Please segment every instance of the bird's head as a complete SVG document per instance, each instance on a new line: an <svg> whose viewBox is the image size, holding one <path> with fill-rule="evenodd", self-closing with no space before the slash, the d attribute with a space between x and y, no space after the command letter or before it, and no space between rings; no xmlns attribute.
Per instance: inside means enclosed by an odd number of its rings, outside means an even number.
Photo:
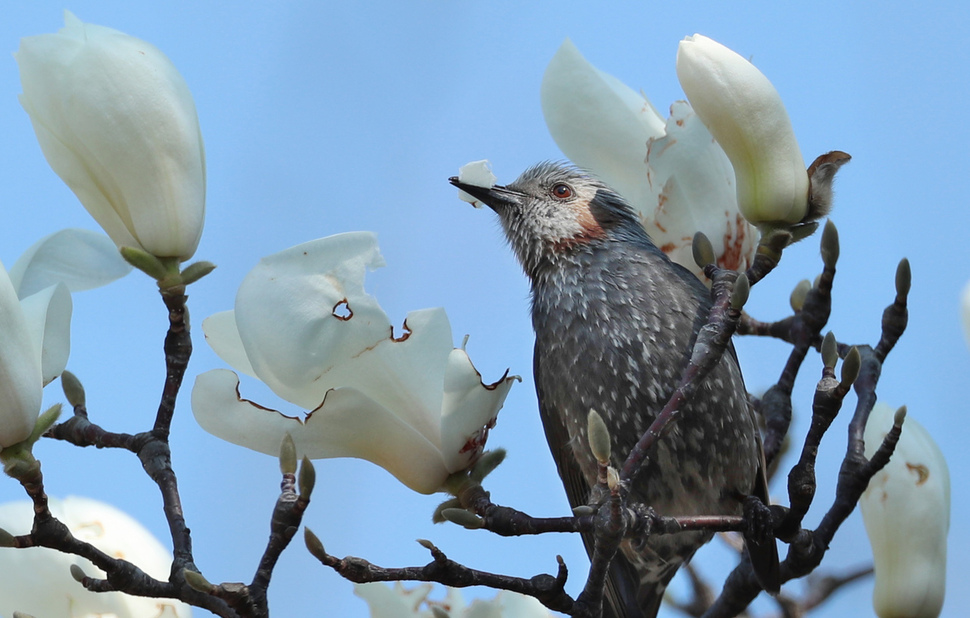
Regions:
<svg viewBox="0 0 970 618"><path fill-rule="evenodd" d="M449 182L487 205L498 214L508 240L527 274L532 277L543 265L588 249L615 235L626 233L647 238L630 206L614 191L588 173L569 165L549 162L539 164L525 171L511 185L483 187L466 184L453 176Z"/></svg>

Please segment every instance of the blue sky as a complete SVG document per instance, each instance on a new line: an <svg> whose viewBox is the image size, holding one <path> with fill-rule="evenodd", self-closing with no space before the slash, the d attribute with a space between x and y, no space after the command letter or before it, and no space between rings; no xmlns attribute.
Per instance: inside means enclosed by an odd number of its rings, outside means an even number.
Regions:
<svg viewBox="0 0 970 618"><path fill-rule="evenodd" d="M468 353L486 379L496 380L507 367L525 379L513 389L488 443L509 449L509 457L487 483L494 500L539 515L560 515L568 508L541 434L533 392L527 284L490 214L459 201L445 180L467 161L489 158L501 183L510 181L530 163L562 157L546 130L539 106L539 85L546 63L569 36L592 63L646 93L661 112L682 96L673 67L678 40L698 31L750 57L775 84L788 108L806 160L834 148L848 151L854 160L840 172L834 213L843 243L830 326L843 342L875 342L882 309L892 299L895 264L905 255L914 269L909 329L884 368L879 399L908 409L935 436L950 464L953 495L946 616L970 604L967 513L968 426L964 388L970 357L959 323L958 295L970 274L967 98L970 63L970 11L960 3L880 3L878 10L859 3L574 2L474 3L437 0L363 3L277 2L132 2L79 0L68 6L82 20L113 27L157 44L181 70L194 94L206 142L209 181L206 230L196 257L220 266L189 292L197 345L173 429L173 454L199 565L211 581L249 581L262 550L279 481L276 461L211 438L193 422L187 391L197 373L223 365L199 337L202 318L231 307L237 285L260 257L307 240L353 229L377 231L388 266L369 275L367 286L396 323L410 310L444 305L451 319L456 344L469 333ZM579 590L586 569L580 539L566 536L508 540L429 522L439 498L415 494L366 461L319 461L317 492L305 520L334 555L360 555L385 566L423 564L428 555L413 539L429 538L451 557L477 568L526 576L554 570L557 553L571 566L570 591ZM161 345L167 318L152 281L134 274L108 288L76 295L70 368L86 384L91 417L110 430L133 432L149 428L163 379ZM20 87L16 64L9 55L0 65L0 204L0 259L8 265L35 240L62 227L97 227L45 162L17 97ZM50 495L83 494L113 503L141 520L163 540L168 538L156 490L129 453L86 450L46 441L38 447ZM275 615L366 616L366 608L344 580L314 561L298 542L283 555L269 593ZM780 268L754 289L748 310L761 319L785 317L791 287L821 269L816 237L788 251ZM0 25L0 47L13 52L22 36L55 31L62 26L62 2L11 2ZM741 340L738 347L749 389L761 391L775 380L788 349L774 342ZM831 496L844 442L847 414L836 422L820 452L818 504L806 523L816 523ZM860 517L856 512L835 539L825 566L841 569L871 560ZM818 616L869 614L871 582L842 591ZM796 388L796 431L803 435L821 362L811 357ZM20 486L0 478L0 502L22 498ZM249 381L243 391L265 405L284 406ZM723 573L718 555L698 554L705 573Z"/></svg>

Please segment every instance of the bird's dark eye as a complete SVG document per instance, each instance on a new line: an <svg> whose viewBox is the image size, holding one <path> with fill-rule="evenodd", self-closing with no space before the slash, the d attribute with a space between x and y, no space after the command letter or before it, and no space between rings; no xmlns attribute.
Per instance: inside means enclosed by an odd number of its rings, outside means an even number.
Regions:
<svg viewBox="0 0 970 618"><path fill-rule="evenodd" d="M557 198L564 199L570 198L573 194L572 189L568 185L561 183L555 185L552 189L552 195Z"/></svg>

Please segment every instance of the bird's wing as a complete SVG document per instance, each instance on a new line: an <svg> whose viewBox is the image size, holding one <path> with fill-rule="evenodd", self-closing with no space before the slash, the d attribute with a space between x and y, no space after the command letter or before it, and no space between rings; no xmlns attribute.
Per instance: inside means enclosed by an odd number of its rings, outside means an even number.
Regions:
<svg viewBox="0 0 970 618"><path fill-rule="evenodd" d="M544 430L547 443L549 447L565 489L570 506L574 508L578 506L587 504L589 492L589 486L573 454L567 429L561 420L562 416L557 410L551 408L547 394L543 392L542 384L540 378L540 354L534 353L534 372L538 401L540 417Z"/></svg>
<svg viewBox="0 0 970 618"><path fill-rule="evenodd" d="M571 451L570 440L567 429L561 421L562 415L545 402L549 401L542 389L539 370L540 354L534 354L534 374L539 406L540 417L548 444L567 495L568 502L572 508L589 503L589 486ZM602 618L635 618L642 615L638 608L637 596L640 578L636 569L619 551L611 563L606 585ZM582 538L588 556L592 558L594 547L593 535L583 533Z"/></svg>

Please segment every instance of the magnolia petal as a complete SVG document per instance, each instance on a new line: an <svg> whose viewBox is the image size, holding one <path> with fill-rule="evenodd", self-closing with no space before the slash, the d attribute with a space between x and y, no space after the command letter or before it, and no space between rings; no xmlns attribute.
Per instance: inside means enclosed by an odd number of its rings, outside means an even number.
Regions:
<svg viewBox="0 0 970 618"><path fill-rule="evenodd" d="M21 299L58 283L64 283L71 292L83 291L105 285L128 274L132 268L121 256L115 244L105 235L89 230L71 228L58 231L41 239L24 252L10 270L10 278Z"/></svg>
<svg viewBox="0 0 970 618"><path fill-rule="evenodd" d="M548 65L541 84L541 101L543 113L550 133L562 152L574 163L593 172L630 202L644 204L649 202L651 193L644 164L648 140L664 136L664 120L647 99L612 76L597 69L586 60L570 40L566 39Z"/></svg>
<svg viewBox="0 0 970 618"><path fill-rule="evenodd" d="M236 325L234 310L230 310L211 315L202 322L202 329L207 343L220 358L236 370L255 378L257 376L248 358Z"/></svg>
<svg viewBox="0 0 970 618"><path fill-rule="evenodd" d="M356 389L342 388L329 392L322 404L303 421L259 406L238 396L238 377L229 370L211 370L197 377L192 394L192 408L197 422L208 432L226 441L271 455L277 455L284 435L289 434L293 439L299 455L314 458L353 457L367 460L384 468L412 490L427 494L437 491L448 476L437 447L391 412Z"/></svg>
<svg viewBox="0 0 970 618"><path fill-rule="evenodd" d="M87 591L70 576L70 566L76 564L91 577L105 577L104 573L86 559L45 548L0 549L0 570L4 575L0 579L0 615L9 616L18 611L45 618L71 618L77 616L114 616L118 618L166 617L171 618L186 618L191 616L190 608L179 601L129 596L116 592L99 593ZM49 498L49 506L53 514L65 524L78 539L90 543L111 556L131 561L150 575L163 581L167 580L171 566L172 556L143 526L126 514L107 504L83 497L68 497L63 500ZM27 500L0 505L0 527L14 534L24 534L30 531L33 518L32 504Z"/></svg>
<svg viewBox="0 0 970 618"><path fill-rule="evenodd" d="M42 378L40 350L6 271L0 263L0 363L0 449L21 441L29 436L40 411L42 399Z"/></svg>
<svg viewBox="0 0 970 618"><path fill-rule="evenodd" d="M746 269L753 259L759 235L756 229L743 219L738 209L734 170L727 156L685 100L672 103L665 136L650 141L646 160L648 180L657 197L648 207L635 204L640 213L642 223L654 242L674 260L699 275L702 271L694 262L691 252L691 242L696 232L701 231L711 240L720 266L736 270Z"/></svg>
<svg viewBox="0 0 970 618"><path fill-rule="evenodd" d="M374 234L367 232L352 232L307 242L262 259L241 284L235 302L236 325L250 362L257 375L279 396L306 409L312 408L321 401L321 392L307 387L336 365L387 338L391 332L390 322L374 298L364 292L363 280L366 269L384 266Z"/></svg>
<svg viewBox="0 0 970 618"><path fill-rule="evenodd" d="M21 303L34 345L35 350L39 352L44 386L61 374L66 367L70 351L70 327L73 303L66 285L59 283L22 299Z"/></svg>
<svg viewBox="0 0 970 618"><path fill-rule="evenodd" d="M504 376L491 385L484 385L480 375L463 349L453 349L448 358L448 367L445 374L444 393L441 416L441 430L442 456L450 473L464 469L482 453L488 430L492 427L510 389L517 376Z"/></svg>
<svg viewBox="0 0 970 618"><path fill-rule="evenodd" d="M74 125L70 121L70 104L59 93L69 92L71 75L67 70L81 54L84 45L83 26L71 12L65 12L65 27L55 35L42 35L22 38L15 57L19 67L23 93L18 98L30 118L45 156L52 168L75 193L89 212L118 246L140 246L128 227L127 222L112 206L105 191L120 192L116 186L106 187L103 192L91 172L86 168L85 161L90 159L93 166L97 164L88 148L75 144ZM95 28L115 32L110 29L89 25L93 33Z"/></svg>
<svg viewBox="0 0 970 618"><path fill-rule="evenodd" d="M62 178L117 245L140 247L155 255L189 259L200 240L204 215L205 187L204 151L194 102L184 80L166 56L151 44L109 28L83 23L67 11L64 28L57 33L23 38L17 56L23 90L20 100L30 116L43 151L51 167Z"/></svg>
<svg viewBox="0 0 970 618"><path fill-rule="evenodd" d="M497 178L492 171L490 162L487 160L480 160L464 164L459 170L458 180L462 183L479 187L490 188L496 185ZM470 203L477 208L483 208L482 202L463 190L458 190L458 196L460 200Z"/></svg>
<svg viewBox="0 0 970 618"><path fill-rule="evenodd" d="M308 392L315 393L317 402L321 401L328 391L339 388L355 388L396 415L437 447L441 448L442 385L446 378L449 355L453 348L451 328L445 312L441 307L410 312L406 318L404 332L397 340L389 335L371 347L357 351L351 350L341 358L333 358L325 373L306 387ZM357 317L353 317L347 322L352 326Z"/></svg>
<svg viewBox="0 0 970 618"><path fill-rule="evenodd" d="M882 618L939 616L944 598L946 574L946 545L950 516L950 484L948 468L941 452L929 433L908 414L904 422L900 439L888 464L872 478L859 503L874 556L875 580L873 602L876 613ZM865 431L866 457L872 456L893 424L895 410L884 404L877 404L871 412Z"/></svg>

